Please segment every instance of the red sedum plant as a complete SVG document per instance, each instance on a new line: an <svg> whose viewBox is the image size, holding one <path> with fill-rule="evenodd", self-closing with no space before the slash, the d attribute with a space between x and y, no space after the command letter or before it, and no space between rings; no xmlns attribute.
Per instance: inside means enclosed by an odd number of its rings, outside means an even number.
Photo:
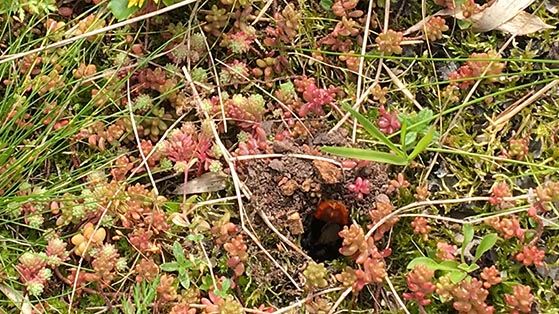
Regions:
<svg viewBox="0 0 559 314"><path fill-rule="evenodd" d="M519 284L512 287L512 294L505 294L505 302L510 309L510 313L514 314L527 313L531 313L532 305L534 301L534 297L531 292L531 287Z"/></svg>
<svg viewBox="0 0 559 314"><path fill-rule="evenodd" d="M409 300L413 300L417 302L420 306L424 306L431 303L429 296L436 290L436 286L432 282L434 275L434 271L429 269L423 265L417 265L407 276L407 282L408 288L410 292L404 294L404 298Z"/></svg>

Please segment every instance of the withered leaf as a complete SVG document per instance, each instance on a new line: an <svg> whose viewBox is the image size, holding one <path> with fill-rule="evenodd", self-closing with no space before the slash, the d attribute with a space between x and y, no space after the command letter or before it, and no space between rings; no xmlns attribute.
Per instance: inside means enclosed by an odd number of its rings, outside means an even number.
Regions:
<svg viewBox="0 0 559 314"><path fill-rule="evenodd" d="M214 192L222 190L226 188L227 184L227 180L228 176L224 173L219 173L209 172L200 176L188 181L186 184L182 184L177 187L173 193L181 195L184 194L195 194L207 192Z"/></svg>

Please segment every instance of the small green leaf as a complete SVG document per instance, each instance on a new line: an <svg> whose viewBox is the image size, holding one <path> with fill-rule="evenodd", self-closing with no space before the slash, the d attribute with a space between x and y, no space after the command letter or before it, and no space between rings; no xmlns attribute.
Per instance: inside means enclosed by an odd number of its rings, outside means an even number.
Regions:
<svg viewBox="0 0 559 314"><path fill-rule="evenodd" d="M453 271L448 274L448 275L453 284L457 284L461 282L467 275L467 273L462 271Z"/></svg>
<svg viewBox="0 0 559 314"><path fill-rule="evenodd" d="M413 131L409 131L405 136L405 142L406 147L410 146L416 141L417 137L417 132Z"/></svg>
<svg viewBox="0 0 559 314"><path fill-rule="evenodd" d="M167 6L173 5L174 4L179 2L176 0L163 0L162 2Z"/></svg>
<svg viewBox="0 0 559 314"><path fill-rule="evenodd" d="M320 5L323 9L328 11L332 9L331 8L333 4L332 0L320 0Z"/></svg>
<svg viewBox="0 0 559 314"><path fill-rule="evenodd" d="M453 271L458 269L457 267L457 263L455 264L447 264L444 262L438 265L436 270L449 271Z"/></svg>
<svg viewBox="0 0 559 314"><path fill-rule="evenodd" d="M232 284L231 285L231 280L230 280L226 278L225 278L222 283L222 289L223 291L227 291L231 288Z"/></svg>
<svg viewBox="0 0 559 314"><path fill-rule="evenodd" d="M179 265L183 265L186 261L186 259L183 248L179 242L174 242L173 247L173 254L176 260Z"/></svg>
<svg viewBox="0 0 559 314"><path fill-rule="evenodd" d="M419 134L423 134L428 127L429 123L432 119L433 115L433 110L425 108L416 113L408 114L401 114L400 117L402 124L407 123L408 132L415 132Z"/></svg>
<svg viewBox="0 0 559 314"><path fill-rule="evenodd" d="M472 26L472 22L468 20L457 20L458 25L461 30L465 30L471 27Z"/></svg>
<svg viewBox="0 0 559 314"><path fill-rule="evenodd" d="M202 278L202 285L199 286L200 290L205 291L209 291L213 286L213 281L210 275L207 275Z"/></svg>
<svg viewBox="0 0 559 314"><path fill-rule="evenodd" d="M160 269L163 271L168 272L173 272L178 270L179 268L179 264L175 262L170 262L168 263L164 263L160 265Z"/></svg>
<svg viewBox="0 0 559 314"><path fill-rule="evenodd" d="M418 124L414 130L418 132L419 133L423 133L428 127L429 123L431 120L433 116L433 112L431 109L425 108L418 112L414 120L414 124Z"/></svg>
<svg viewBox="0 0 559 314"><path fill-rule="evenodd" d="M491 249L496 243L498 239L498 235L495 233L485 235L480 242L480 243L476 249L475 256L475 261L477 261L483 254Z"/></svg>
<svg viewBox="0 0 559 314"><path fill-rule="evenodd" d="M187 269L194 269L195 267L195 263L193 261L189 260L185 260L185 261L181 266L185 267Z"/></svg>
<svg viewBox="0 0 559 314"><path fill-rule="evenodd" d="M423 265L428 268L432 270L438 270L440 265L435 261L432 259L428 257L416 257L418 258L414 258L407 266L407 269L412 269L416 266L419 265Z"/></svg>
<svg viewBox="0 0 559 314"><path fill-rule="evenodd" d="M179 279L181 286L182 286L186 289L189 289L191 282L188 272L181 272L178 279Z"/></svg>
<svg viewBox="0 0 559 314"><path fill-rule="evenodd" d="M194 242L198 242L203 240L204 238L204 236L200 234L189 234L187 237L187 239Z"/></svg>
<svg viewBox="0 0 559 314"><path fill-rule="evenodd" d="M139 7L135 6L131 7L128 7L128 0L111 0L108 6L108 7L112 13L119 21L127 19L129 17L139 10Z"/></svg>
<svg viewBox="0 0 559 314"><path fill-rule="evenodd" d="M466 263L462 263L458 265L458 269L463 270L461 271L466 271L468 269L469 265Z"/></svg>
<svg viewBox="0 0 559 314"><path fill-rule="evenodd" d="M476 263L469 265L465 263L461 263L463 264L459 264L458 267L459 269L468 273L472 272L478 269L479 269L479 267Z"/></svg>
<svg viewBox="0 0 559 314"><path fill-rule="evenodd" d="M373 161L377 162L390 164L397 165L406 165L408 164L407 160L403 157L389 153L372 150L360 149L356 148L336 147L331 147L322 147L321 150L327 153L348 158Z"/></svg>
<svg viewBox="0 0 559 314"><path fill-rule="evenodd" d="M466 246L467 246L470 244L474 237L474 230L472 225L470 224L464 224L463 227L463 237L464 237L461 250L463 256L465 251Z"/></svg>
<svg viewBox="0 0 559 314"><path fill-rule="evenodd" d="M411 154L407 157L410 162L412 160L427 148L431 143L433 139L434 133L434 128L431 128L426 134L417 144Z"/></svg>
<svg viewBox="0 0 559 314"><path fill-rule="evenodd" d="M439 268L442 270L449 271L458 270L458 265L460 264L456 261L452 260L446 260L439 263Z"/></svg>
<svg viewBox="0 0 559 314"><path fill-rule="evenodd" d="M469 273L477 270L480 268L478 264L472 263L474 264L471 264L467 267L465 271Z"/></svg>
<svg viewBox="0 0 559 314"><path fill-rule="evenodd" d="M400 156L404 157L405 153L398 148L397 146L392 143L390 139L383 134L375 125L364 116L358 112L354 110L347 104L343 104L342 107L351 113L351 115L359 121L363 127L369 134L385 144L387 146L395 153Z"/></svg>
<svg viewBox="0 0 559 314"><path fill-rule="evenodd" d="M225 298L228 294L232 284L230 279L225 278L221 283L221 290L220 288L217 292L216 290L216 295L221 296L219 297Z"/></svg>
<svg viewBox="0 0 559 314"><path fill-rule="evenodd" d="M444 261L440 263L438 263L432 259L428 257L418 257L414 259L407 265L407 269L412 269L416 266L419 265L423 265L428 268L432 270L453 271L459 270L458 269L458 263L453 261Z"/></svg>
<svg viewBox="0 0 559 314"><path fill-rule="evenodd" d="M171 202L169 201L164 204L166 211L173 212L180 212L181 206L181 204L177 202Z"/></svg>

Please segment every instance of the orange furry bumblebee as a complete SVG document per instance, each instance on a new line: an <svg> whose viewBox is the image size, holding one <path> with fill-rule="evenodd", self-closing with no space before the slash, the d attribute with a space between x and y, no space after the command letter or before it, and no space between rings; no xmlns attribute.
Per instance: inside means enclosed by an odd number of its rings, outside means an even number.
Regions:
<svg viewBox="0 0 559 314"><path fill-rule="evenodd" d="M314 213L314 217L319 220L330 223L333 223L341 225L347 225L349 222L349 212L347 208L341 201L333 200L324 200L319 203L315 212Z"/></svg>

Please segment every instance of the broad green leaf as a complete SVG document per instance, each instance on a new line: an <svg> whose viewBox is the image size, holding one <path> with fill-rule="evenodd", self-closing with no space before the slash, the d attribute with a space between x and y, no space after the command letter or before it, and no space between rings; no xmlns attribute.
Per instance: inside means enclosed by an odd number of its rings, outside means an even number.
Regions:
<svg viewBox="0 0 559 314"><path fill-rule="evenodd" d="M477 270L481 267L480 266L474 263L472 264L470 264L466 269L466 271L469 273Z"/></svg>
<svg viewBox="0 0 559 314"><path fill-rule="evenodd" d="M410 146L416 141L417 137L417 132L413 131L409 131L405 136L405 143L406 147Z"/></svg>
<svg viewBox="0 0 559 314"><path fill-rule="evenodd" d="M461 30L465 30L471 27L472 24L473 23L467 20L457 20L458 25Z"/></svg>
<svg viewBox="0 0 559 314"><path fill-rule="evenodd" d="M187 269L194 269L195 263L193 261L189 260L185 260L185 261L181 266Z"/></svg>
<svg viewBox="0 0 559 314"><path fill-rule="evenodd" d="M496 233L492 233L485 236L484 236L480 242L480 243L476 249L475 256L475 261L477 261L483 254L491 249L495 244L497 242L498 236Z"/></svg>
<svg viewBox="0 0 559 314"><path fill-rule="evenodd" d="M433 112L431 109L425 108L418 112L414 120L414 124L417 123L417 125L414 129L415 131L419 133L423 133L428 127L428 125L431 120L433 116Z"/></svg>
<svg viewBox="0 0 559 314"><path fill-rule="evenodd" d="M435 261L432 259L428 257L416 257L418 258L414 258L407 266L407 269L412 269L416 266L419 265L423 265L428 268L432 270L438 270L440 265Z"/></svg>
<svg viewBox="0 0 559 314"><path fill-rule="evenodd" d="M108 6L108 7L112 13L119 21L127 19L129 17L139 10L139 7L135 6L131 7L128 7L128 0L111 0Z"/></svg>
<svg viewBox="0 0 559 314"><path fill-rule="evenodd" d="M441 263L437 266L436 270L449 271L454 271L458 270L458 269L456 265L446 265Z"/></svg>
<svg viewBox="0 0 559 314"><path fill-rule="evenodd" d="M408 157L408 160L411 161L427 148L431 143L433 139L434 133L434 128L431 128L425 135L417 144L412 152Z"/></svg>
<svg viewBox="0 0 559 314"><path fill-rule="evenodd" d="M354 110L347 104L343 104L343 108L351 113L351 115L359 121L364 128L369 134L385 144L387 146L395 153L403 157L406 154L402 151L395 145L391 142L389 138L384 135L375 125L364 116L358 112Z"/></svg>
<svg viewBox="0 0 559 314"><path fill-rule="evenodd" d="M479 269L479 267L478 265L474 263L469 265L465 263L463 263L459 265L458 266L459 269L468 273L472 272L478 269Z"/></svg>
<svg viewBox="0 0 559 314"><path fill-rule="evenodd" d="M407 123L408 132L415 132L421 134L427 129L431 120L433 116L433 110L425 108L416 113L408 114L401 114L399 117L401 121L402 125Z"/></svg>
<svg viewBox="0 0 559 314"><path fill-rule="evenodd" d="M457 264L451 264L444 262L439 264L439 263L428 257L416 257L418 258L414 258L407 266L407 269L412 269L416 266L419 265L423 265L429 269L434 270L453 271L458 271Z"/></svg>
<svg viewBox="0 0 559 314"><path fill-rule="evenodd" d="M323 147L320 149L324 152L348 158L356 159L373 161L382 163L386 163L396 165L406 165L408 164L407 160L403 157L389 153L363 149L356 148L336 147L331 147Z"/></svg>
<svg viewBox="0 0 559 314"><path fill-rule="evenodd" d="M460 264L456 261L452 260L446 260L439 263L439 267L445 267L439 269L449 271L455 270L458 270L458 265Z"/></svg>
<svg viewBox="0 0 559 314"><path fill-rule="evenodd" d="M186 272L181 272L178 279L179 279L181 286L182 286L186 289L189 289L190 287L191 282L189 274L185 271Z"/></svg>
<svg viewBox="0 0 559 314"><path fill-rule="evenodd" d="M461 282L467 275L467 273L462 271L453 271L448 274L448 275L452 283L456 284Z"/></svg>
<svg viewBox="0 0 559 314"><path fill-rule="evenodd" d="M463 271L467 271L465 270L467 269L469 265L466 263L462 263L458 265L458 268Z"/></svg>
<svg viewBox="0 0 559 314"><path fill-rule="evenodd" d="M181 203L168 201L169 202L164 203L165 210L171 213L181 212ZM188 200L187 198L187 202L188 204Z"/></svg>
<svg viewBox="0 0 559 314"><path fill-rule="evenodd" d="M210 275L205 275L207 276L202 277L202 285L199 286L200 290L205 291L209 291L213 286L213 281Z"/></svg>
<svg viewBox="0 0 559 314"><path fill-rule="evenodd" d="M168 263L164 263L160 265L160 269L163 271L168 272L173 272L178 270L179 268L179 264L176 262L170 262Z"/></svg>
<svg viewBox="0 0 559 314"><path fill-rule="evenodd" d="M174 242L173 247L173 254L176 260L179 265L183 265L186 261L186 259L183 248L179 242Z"/></svg>
<svg viewBox="0 0 559 314"><path fill-rule="evenodd" d="M332 9L331 8L333 4L332 0L320 0L320 5L323 9L328 11Z"/></svg>
<svg viewBox="0 0 559 314"><path fill-rule="evenodd" d="M220 296L220 297L224 298L229 294L229 290L232 284L230 279L225 278L221 283L221 290L220 288L217 292L216 290L216 295Z"/></svg>
<svg viewBox="0 0 559 314"><path fill-rule="evenodd" d="M464 224L463 227L463 231L462 229L464 239L463 240L461 251L463 256L465 251L466 246L470 244L473 239L474 235L474 230L472 225L470 224Z"/></svg>

